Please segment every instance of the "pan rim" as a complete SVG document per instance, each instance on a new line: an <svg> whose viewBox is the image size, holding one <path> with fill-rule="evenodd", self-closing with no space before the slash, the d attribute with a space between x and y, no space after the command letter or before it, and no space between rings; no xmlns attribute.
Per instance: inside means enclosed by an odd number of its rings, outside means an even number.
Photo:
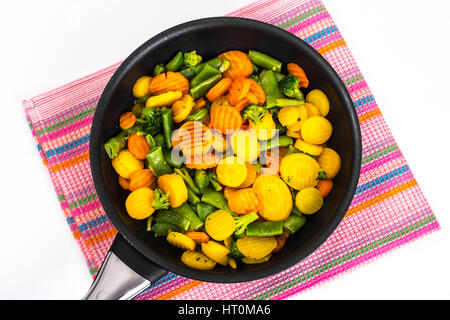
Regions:
<svg viewBox="0 0 450 320"><path fill-rule="evenodd" d="M267 277L273 275L289 268L303 260L319 248L336 229L343 219L352 200L356 189L360 173L362 149L362 141L359 122L353 102L344 84L335 70L325 59L322 55L305 42L296 36L282 29L260 21L245 18L231 17L210 17L190 21L180 24L160 33L148 40L127 57L120 65L107 84L99 100L92 124L90 142L90 163L94 184L101 203L108 217L118 231L125 239L133 247L148 259L162 268L182 276L197 280L210 282L225 283L247 282ZM199 29L207 28L210 24L216 27L219 25L228 26L232 24L238 24L243 27L259 29L266 32L275 33L277 37L283 37L291 41L296 41L298 45L303 47L301 52L314 62L336 89L348 118L352 142L351 169L348 185L341 202L333 217L326 226L303 250L284 259L272 265L255 270L230 272L229 274L207 272L193 269L173 263L150 249L138 239L122 220L109 199L101 172L99 128L106 112L106 105L112 94L112 90L128 72L133 61L138 60L148 50L161 45L168 39Z"/></svg>

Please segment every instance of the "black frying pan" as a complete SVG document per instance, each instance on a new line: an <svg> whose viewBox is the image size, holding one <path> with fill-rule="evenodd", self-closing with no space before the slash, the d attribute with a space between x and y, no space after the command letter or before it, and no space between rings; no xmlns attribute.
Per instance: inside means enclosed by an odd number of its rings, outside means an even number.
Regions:
<svg viewBox="0 0 450 320"><path fill-rule="evenodd" d="M299 38L281 29L268 24L248 19L225 17L218 17L192 21L176 26L153 37L137 49L121 64L105 88L98 105L92 125L90 144L90 158L94 183L101 202L109 218L117 229L118 234L97 279L86 298L130 298L170 271L186 277L203 281L221 283L250 281L273 275L298 263L318 248L336 228L343 218L353 197L359 176L361 159L361 138L358 119L351 99L344 85L335 71L319 53ZM154 234L146 231L146 222L134 220L128 216L125 207L126 192L117 184L117 176L103 147L105 141L119 132L118 121L121 114L133 105L132 86L140 76L151 74L155 64L169 60L177 51L189 51L194 49L206 59L213 58L219 53L233 49L246 52L250 49L264 52L286 63L295 62L303 67L311 82L309 88L321 88L332 102L329 117L335 128L331 140L327 143L340 154L342 159L342 168L335 180L335 187L318 213L308 217L308 222L298 233L288 239L283 250L273 256L266 264L240 265L236 271L219 265L212 271L202 271L189 268L180 261L181 251L167 243L164 238L155 238ZM116 288L109 294L109 277L115 280ZM118 262L121 266L118 272L111 260ZM128 281L128 274L133 274L131 287ZM120 277L127 278L119 281Z"/></svg>

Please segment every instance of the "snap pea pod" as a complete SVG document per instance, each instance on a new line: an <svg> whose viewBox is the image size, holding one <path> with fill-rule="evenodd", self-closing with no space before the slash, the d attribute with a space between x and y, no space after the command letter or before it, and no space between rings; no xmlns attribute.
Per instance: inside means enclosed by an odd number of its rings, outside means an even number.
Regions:
<svg viewBox="0 0 450 320"><path fill-rule="evenodd" d="M304 104L305 102L304 98L302 99L295 99L281 98L277 98L276 101L276 106L281 107L287 107L300 106Z"/></svg>
<svg viewBox="0 0 450 320"><path fill-rule="evenodd" d="M146 156L148 162L155 176L158 177L162 175L172 173L173 171L170 165L165 161L161 146L158 146L150 151Z"/></svg>
<svg viewBox="0 0 450 320"><path fill-rule="evenodd" d="M283 223L282 221L278 222L267 221L265 222L253 222L248 225L246 231L246 235L249 236L272 236L281 235L283 232Z"/></svg>
<svg viewBox="0 0 450 320"><path fill-rule="evenodd" d="M178 232L182 229L173 224L169 223L157 222L151 227L150 231L155 233L156 236L167 236L168 233L174 231L174 232Z"/></svg>
<svg viewBox="0 0 450 320"><path fill-rule="evenodd" d="M205 221L207 216L213 212L217 210L218 209L214 206L210 204L202 202L198 203L197 203L196 207L198 216L203 222Z"/></svg>
<svg viewBox="0 0 450 320"><path fill-rule="evenodd" d="M207 188L203 194L201 200L201 201L209 204L219 209L224 210L230 213L233 213L228 206L228 204L227 200L223 194L223 193L214 190L210 188Z"/></svg>
<svg viewBox="0 0 450 320"><path fill-rule="evenodd" d="M197 170L195 171L194 180L196 185L201 193L203 193L209 185L210 181L208 174L203 170Z"/></svg>
<svg viewBox="0 0 450 320"><path fill-rule="evenodd" d="M300 153L300 150L299 150L292 145L291 144L288 148L288 150L286 154L286 156L291 154Z"/></svg>
<svg viewBox="0 0 450 320"><path fill-rule="evenodd" d="M127 143L127 136L128 136L126 132L123 131L116 136L111 138L104 144L104 148L110 159L112 159L116 157L120 151L126 147Z"/></svg>
<svg viewBox="0 0 450 320"><path fill-rule="evenodd" d="M216 75L220 75L221 73L219 69L207 63L206 63L204 67L202 69L190 82L190 88L194 87Z"/></svg>
<svg viewBox="0 0 450 320"><path fill-rule="evenodd" d="M260 74L259 76L261 85L266 95L266 104L267 108L271 108L277 105L277 104L276 100L282 96L282 95L279 90L278 86L278 82L274 72L271 70L263 70Z"/></svg>
<svg viewBox="0 0 450 320"><path fill-rule="evenodd" d="M201 202L200 198L190 189L192 188L187 187L188 195L188 202L194 205L195 205Z"/></svg>
<svg viewBox="0 0 450 320"><path fill-rule="evenodd" d="M209 112L209 109L205 107L202 108L197 110L187 117L185 121L202 121Z"/></svg>
<svg viewBox="0 0 450 320"><path fill-rule="evenodd" d="M266 141L261 141L260 144L260 152L263 152L273 148L287 147L294 144L294 140L290 137L284 136L279 136L278 139L273 139Z"/></svg>
<svg viewBox="0 0 450 320"><path fill-rule="evenodd" d="M285 75L279 72L276 72L274 73L276 78L278 82L282 80L282 79L286 77Z"/></svg>
<svg viewBox="0 0 450 320"><path fill-rule="evenodd" d="M257 73L259 70L258 66L257 66L252 62L253 73Z"/></svg>
<svg viewBox="0 0 450 320"><path fill-rule="evenodd" d="M283 223L283 229L287 231L291 235L295 233L302 227L303 227L307 220L304 216L300 216L293 214L292 213Z"/></svg>
<svg viewBox="0 0 450 320"><path fill-rule="evenodd" d="M215 191L220 191L222 190L222 186L219 181L218 181L216 172L214 171L210 171L208 174L209 180L211 184Z"/></svg>
<svg viewBox="0 0 450 320"><path fill-rule="evenodd" d="M165 149L163 152L164 158L167 163L173 168L180 168L183 166L184 162L184 157L183 157L179 155L176 156L172 154L172 150L174 149Z"/></svg>
<svg viewBox="0 0 450 320"><path fill-rule="evenodd" d="M163 110L161 114L163 129L163 133L165 141L166 147L171 149L172 145L171 138L172 138L172 134L174 130L174 125L173 114L172 109L167 108L169 109Z"/></svg>
<svg viewBox="0 0 450 320"><path fill-rule="evenodd" d="M282 64L280 61L263 53L257 51L251 50L249 50L249 52L248 56L251 62L256 65L265 69L270 70L276 72L281 72Z"/></svg>
<svg viewBox="0 0 450 320"><path fill-rule="evenodd" d="M176 168L174 169L175 173L181 176L187 186L196 194L200 194L200 192L195 184L195 182L194 181L185 167L181 167L183 168Z"/></svg>
<svg viewBox="0 0 450 320"><path fill-rule="evenodd" d="M218 74L200 83L194 87L193 86L190 90L190 94L194 99L195 100L203 96L218 82L222 79L221 74Z"/></svg>
<svg viewBox="0 0 450 320"><path fill-rule="evenodd" d="M186 201L185 203L184 203L180 206L176 208L172 208L170 209L171 211L180 215L184 218L190 222L190 224L188 227L187 231L196 231L200 229L203 225L203 223L199 218L194 211Z"/></svg>
<svg viewBox="0 0 450 320"><path fill-rule="evenodd" d="M179 72L187 79L190 80L195 77L196 73L195 72L195 67L191 67L184 69Z"/></svg>
<svg viewBox="0 0 450 320"><path fill-rule="evenodd" d="M156 76L166 71L166 69L164 65L165 64L157 64L154 68L153 75Z"/></svg>
<svg viewBox="0 0 450 320"><path fill-rule="evenodd" d="M170 71L175 72L179 70L183 65L184 61L183 57L183 53L180 50L175 56L166 66L166 71Z"/></svg>
<svg viewBox="0 0 450 320"><path fill-rule="evenodd" d="M189 230L191 226L191 222L187 217L183 216L180 212L176 212L171 210L162 210L156 215L155 220L158 223L164 223L174 225L181 229L182 230L187 231Z"/></svg>

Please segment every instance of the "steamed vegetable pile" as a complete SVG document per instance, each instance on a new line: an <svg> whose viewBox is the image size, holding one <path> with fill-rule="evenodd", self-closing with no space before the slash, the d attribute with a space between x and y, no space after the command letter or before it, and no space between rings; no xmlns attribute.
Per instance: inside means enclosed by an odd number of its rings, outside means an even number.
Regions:
<svg viewBox="0 0 450 320"><path fill-rule="evenodd" d="M341 160L337 152L326 144L332 135L333 127L326 117L331 109L326 95L319 89L310 90L308 77L299 65L290 62L284 70L281 62L263 53L251 50L247 53L236 50L225 52L207 62L195 51L178 53L166 64L156 64L152 74L140 77L133 86L134 104L130 111L123 113L119 120L121 132L107 141L104 147L118 176L118 182L122 188L129 191L125 204L127 212L133 219L146 220L147 230L159 237L165 237L170 244L182 249L181 261L194 269L211 270L218 264L236 269L239 263L253 264L266 262L284 246L287 239L301 229L307 221L307 216L317 213L333 187L333 180L340 170Z"/></svg>

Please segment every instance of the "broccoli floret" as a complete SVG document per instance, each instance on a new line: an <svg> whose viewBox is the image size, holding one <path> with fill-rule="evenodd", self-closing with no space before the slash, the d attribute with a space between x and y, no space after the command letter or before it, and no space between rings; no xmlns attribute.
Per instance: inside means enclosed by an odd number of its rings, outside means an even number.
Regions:
<svg viewBox="0 0 450 320"><path fill-rule="evenodd" d="M252 212L247 214L243 215L234 216L235 223L235 227L234 236L239 238L245 235L245 232L248 225L258 219L259 217L256 212Z"/></svg>
<svg viewBox="0 0 450 320"><path fill-rule="evenodd" d="M162 121L161 110L157 108L144 108L142 112L142 116L139 120L139 122L143 124L143 126L142 131L147 134L154 135L162 131L163 127L162 125Z"/></svg>
<svg viewBox="0 0 450 320"><path fill-rule="evenodd" d="M197 65L202 61L202 57L201 56L197 54L195 50L192 50L194 51L184 53L184 65L189 68L189 67L193 67Z"/></svg>
<svg viewBox="0 0 450 320"><path fill-rule="evenodd" d="M316 180L327 180L327 177L325 171L321 170L320 172L319 170L318 176Z"/></svg>
<svg viewBox="0 0 450 320"><path fill-rule="evenodd" d="M244 257L242 253L241 253L237 247L237 245L236 241L234 241L231 246L230 249L229 257L234 259L239 260L243 258Z"/></svg>
<svg viewBox="0 0 450 320"><path fill-rule="evenodd" d="M164 193L161 189L157 188L155 188L153 192L154 192L154 199L152 203L152 207L157 210L164 209L168 209L170 205L169 198L169 191L168 193Z"/></svg>
<svg viewBox="0 0 450 320"><path fill-rule="evenodd" d="M300 100L303 98L303 95L299 89L299 85L300 79L292 75L288 75L279 81L279 88L282 93L286 96L290 98L292 98Z"/></svg>
<svg viewBox="0 0 450 320"><path fill-rule="evenodd" d="M241 113L243 121L244 120L252 120L255 124L259 124L266 113L266 107L255 104L252 104L247 106L243 109Z"/></svg>
<svg viewBox="0 0 450 320"><path fill-rule="evenodd" d="M157 64L154 69L154 73L153 71L154 76L156 76L164 72L165 72L165 68L164 64Z"/></svg>
<svg viewBox="0 0 450 320"><path fill-rule="evenodd" d="M221 66L219 67L219 71L222 73L229 69L231 65L231 63L228 59L224 59L222 62Z"/></svg>

